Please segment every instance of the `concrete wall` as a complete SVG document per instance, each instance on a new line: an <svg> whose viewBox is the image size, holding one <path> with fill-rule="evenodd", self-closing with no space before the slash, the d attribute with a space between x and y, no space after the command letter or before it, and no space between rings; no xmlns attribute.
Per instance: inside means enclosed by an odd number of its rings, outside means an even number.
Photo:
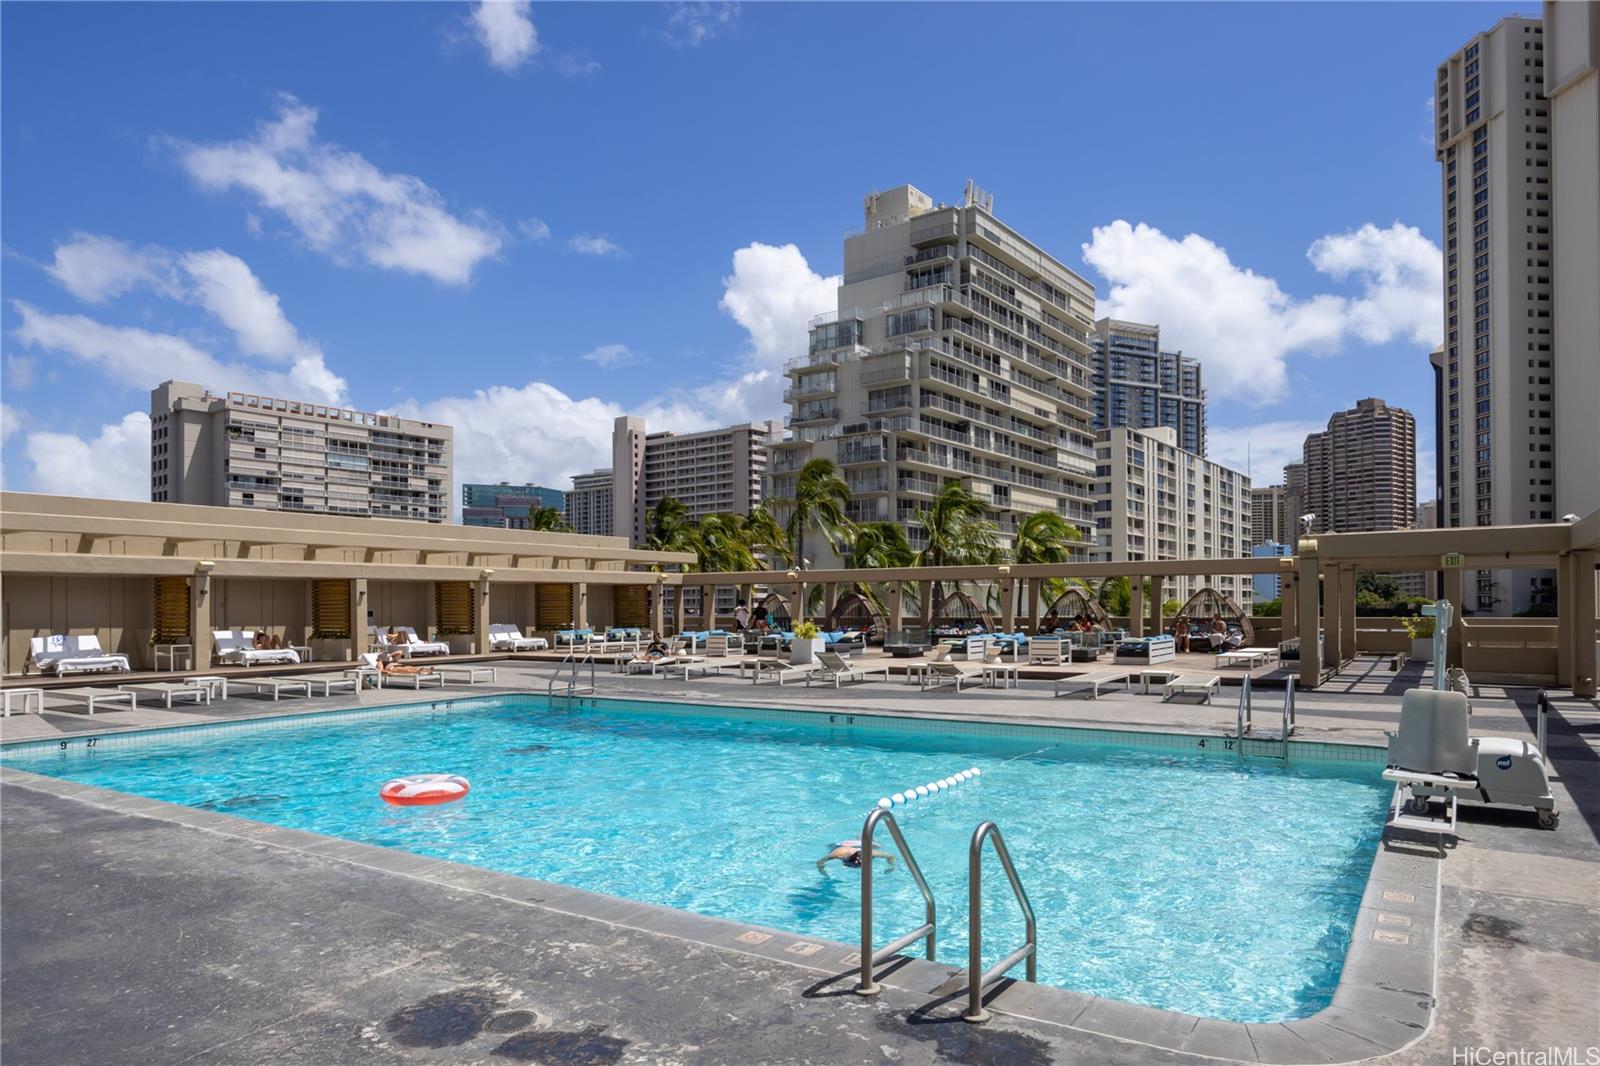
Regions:
<svg viewBox="0 0 1600 1066"><path fill-rule="evenodd" d="M212 582L211 616L213 629L264 631L291 644L304 644L309 637L310 604L307 582L299 579L215 578Z"/></svg>
<svg viewBox="0 0 1600 1066"><path fill-rule="evenodd" d="M153 584L150 578L126 577L55 577L39 575L8 575L0 588L0 610L4 613L3 630L4 672L21 672L28 658L31 637L55 634L96 636L105 650L125 654L135 668L153 664L149 642L153 621Z"/></svg>
<svg viewBox="0 0 1600 1066"><path fill-rule="evenodd" d="M368 587L368 626L384 630L391 626L411 626L426 640L433 621L433 583L424 581L405 581L371 580Z"/></svg>

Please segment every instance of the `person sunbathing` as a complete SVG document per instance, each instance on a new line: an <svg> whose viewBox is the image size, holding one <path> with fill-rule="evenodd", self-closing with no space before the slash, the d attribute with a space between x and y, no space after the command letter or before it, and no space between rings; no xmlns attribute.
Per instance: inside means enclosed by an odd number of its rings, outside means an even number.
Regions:
<svg viewBox="0 0 1600 1066"><path fill-rule="evenodd" d="M410 663L397 656L380 659L380 669L384 674L399 675L411 675L432 674L436 672L434 666L423 666Z"/></svg>

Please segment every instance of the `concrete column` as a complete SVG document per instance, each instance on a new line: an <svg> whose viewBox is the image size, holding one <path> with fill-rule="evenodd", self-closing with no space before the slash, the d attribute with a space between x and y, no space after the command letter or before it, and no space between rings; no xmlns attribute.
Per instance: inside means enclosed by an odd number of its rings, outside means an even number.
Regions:
<svg viewBox="0 0 1600 1066"><path fill-rule="evenodd" d="M1282 641L1292 640L1298 635L1298 610L1297 585L1294 572L1283 572L1280 578L1280 609L1282 628Z"/></svg>
<svg viewBox="0 0 1600 1066"><path fill-rule="evenodd" d="M836 606L837 582L827 582L824 586L824 622L830 622Z"/></svg>
<svg viewBox="0 0 1600 1066"><path fill-rule="evenodd" d="M658 583L650 587L651 613L651 628L655 636L659 638L665 636L664 585Z"/></svg>
<svg viewBox="0 0 1600 1066"><path fill-rule="evenodd" d="M432 640L436 636L438 623L437 610L437 582L425 582L424 627L422 633L423 639Z"/></svg>
<svg viewBox="0 0 1600 1066"><path fill-rule="evenodd" d="M1359 651L1357 633L1357 622L1355 598L1356 584L1356 569L1352 566L1341 567L1341 605L1344 613L1341 620L1342 644L1345 660L1354 659Z"/></svg>
<svg viewBox="0 0 1600 1066"><path fill-rule="evenodd" d="M1149 631L1152 636L1162 635L1164 629L1162 622L1162 608L1164 596L1164 579L1159 576L1151 576L1151 592L1149 608L1150 616L1150 626Z"/></svg>
<svg viewBox="0 0 1600 1066"><path fill-rule="evenodd" d="M491 623L491 583L489 577L480 577L474 587L475 596L474 611L475 651L480 654L487 654L490 649L489 627Z"/></svg>
<svg viewBox="0 0 1600 1066"><path fill-rule="evenodd" d="M1321 682L1321 647L1318 637L1321 629L1320 604L1319 560L1314 540L1302 540L1298 549L1299 571L1296 582L1298 599L1297 612L1297 628L1300 638L1300 667L1299 686L1304 689L1317 689Z"/></svg>
<svg viewBox="0 0 1600 1066"><path fill-rule="evenodd" d="M893 642L899 639L903 624L903 582L899 581L889 582L888 614L886 620L886 631L884 638L886 642Z"/></svg>
<svg viewBox="0 0 1600 1066"><path fill-rule="evenodd" d="M1136 638L1145 635L1145 622L1143 606L1143 577L1134 576L1129 579L1130 587L1130 596L1129 607L1131 635Z"/></svg>
<svg viewBox="0 0 1600 1066"><path fill-rule="evenodd" d="M1465 570L1459 567L1444 570L1444 583L1443 598L1452 604L1452 624L1447 634L1446 649L1446 661L1441 668L1447 668L1452 665L1463 666L1463 634L1461 614L1463 586Z"/></svg>
<svg viewBox="0 0 1600 1066"><path fill-rule="evenodd" d="M582 629L588 627L588 588L586 582L576 582L572 587L572 592L575 628Z"/></svg>
<svg viewBox="0 0 1600 1066"><path fill-rule="evenodd" d="M1041 578L1029 578L1028 583L1029 605L1029 634L1036 634L1039 630L1042 611L1042 600L1045 593L1045 580Z"/></svg>
<svg viewBox="0 0 1600 1066"><path fill-rule="evenodd" d="M355 578L350 583L348 627L350 633L351 661L357 660L367 649L367 612L368 582L366 578Z"/></svg>
<svg viewBox="0 0 1600 1066"><path fill-rule="evenodd" d="M214 644L212 633L211 594L211 578L209 572L197 571L190 576L189 629L194 652L193 667L198 671L209 670Z"/></svg>
<svg viewBox="0 0 1600 1066"><path fill-rule="evenodd" d="M809 584L802 580L795 585L795 600L791 607L791 624L797 624L807 619L806 606L809 594Z"/></svg>
<svg viewBox="0 0 1600 1066"><path fill-rule="evenodd" d="M1008 577L1001 581L1002 611L1001 627L1004 632L1010 633L1015 631L1015 596L1016 590L1014 580Z"/></svg>
<svg viewBox="0 0 1600 1066"><path fill-rule="evenodd" d="M1600 636L1600 628L1597 624L1595 607L1597 551L1586 550L1573 553L1574 580L1573 611L1575 622L1573 629L1575 644L1572 690L1575 696L1592 699L1597 696L1597 676L1596 643Z"/></svg>
<svg viewBox="0 0 1600 1066"><path fill-rule="evenodd" d="M933 595L933 582L929 580L922 580L919 586L919 613L917 618L926 638L926 632L931 625L932 617L935 606L932 599Z"/></svg>
<svg viewBox="0 0 1600 1066"><path fill-rule="evenodd" d="M1344 617L1343 584L1341 569L1335 564L1325 569L1323 573L1323 594L1322 623L1325 636L1325 651L1327 662L1331 668L1337 670L1346 657L1342 629L1342 621Z"/></svg>

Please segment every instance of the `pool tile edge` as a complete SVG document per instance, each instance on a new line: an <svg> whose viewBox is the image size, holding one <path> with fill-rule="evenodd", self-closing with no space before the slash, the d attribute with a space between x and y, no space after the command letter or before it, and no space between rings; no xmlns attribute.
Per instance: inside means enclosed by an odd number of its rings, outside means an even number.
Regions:
<svg viewBox="0 0 1600 1066"><path fill-rule="evenodd" d="M1373 940L1375 909L1364 899L1332 1005L1307 1018L1281 1023L1242 1023L1202 1018L1043 985L1015 982L987 1003L994 1012L1137 1044L1208 1058L1286 1066L1310 1061L1349 1062L1394 1053L1424 1037L1436 1013L1439 864L1433 862L1431 886L1418 885L1417 854L1391 850L1387 831L1369 871L1368 894L1387 885L1409 886L1425 913L1409 913L1417 947ZM829 976L813 988L854 983L856 946L621 898L392 849L173 804L38 774L0 763L0 784L25 788L127 815L150 818L332 861L352 863L462 891L473 892L720 950L753 956ZM963 968L904 956L877 977L881 984L918 995L934 996L958 980ZM1415 977L1424 953L1426 981L1385 981L1403 966ZM818 945L817 952L802 956L791 948ZM739 939L754 933L766 940Z"/></svg>

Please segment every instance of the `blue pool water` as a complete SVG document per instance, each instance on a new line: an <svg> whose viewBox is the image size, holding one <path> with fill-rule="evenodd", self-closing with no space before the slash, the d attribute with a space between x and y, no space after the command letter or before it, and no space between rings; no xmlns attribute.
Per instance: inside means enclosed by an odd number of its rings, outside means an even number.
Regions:
<svg viewBox="0 0 1600 1066"><path fill-rule="evenodd" d="M1386 795L1375 766L1306 763L1282 765L1037 736L1019 740L875 726L870 718L775 721L729 708L677 711L609 704L557 710L537 696L458 700L454 711L414 711L269 729L201 731L173 739L7 754L9 765L99 786L630 898L846 942L858 938L859 874L833 863L820 875L813 863L837 840L856 836L877 797L977 766L983 776L896 813L940 903L940 961L966 962L966 845L975 826L986 818L999 822L1039 917L1039 980L1087 993L1225 1020L1260 1022L1306 1017L1331 1001L1381 827ZM401 809L380 802L377 790L391 776L424 772L457 772L472 781L468 799L445 806ZM921 902L909 875L898 868L877 878L880 944L921 922ZM984 929L990 962L1021 942L1021 922L996 865L985 878Z"/></svg>

